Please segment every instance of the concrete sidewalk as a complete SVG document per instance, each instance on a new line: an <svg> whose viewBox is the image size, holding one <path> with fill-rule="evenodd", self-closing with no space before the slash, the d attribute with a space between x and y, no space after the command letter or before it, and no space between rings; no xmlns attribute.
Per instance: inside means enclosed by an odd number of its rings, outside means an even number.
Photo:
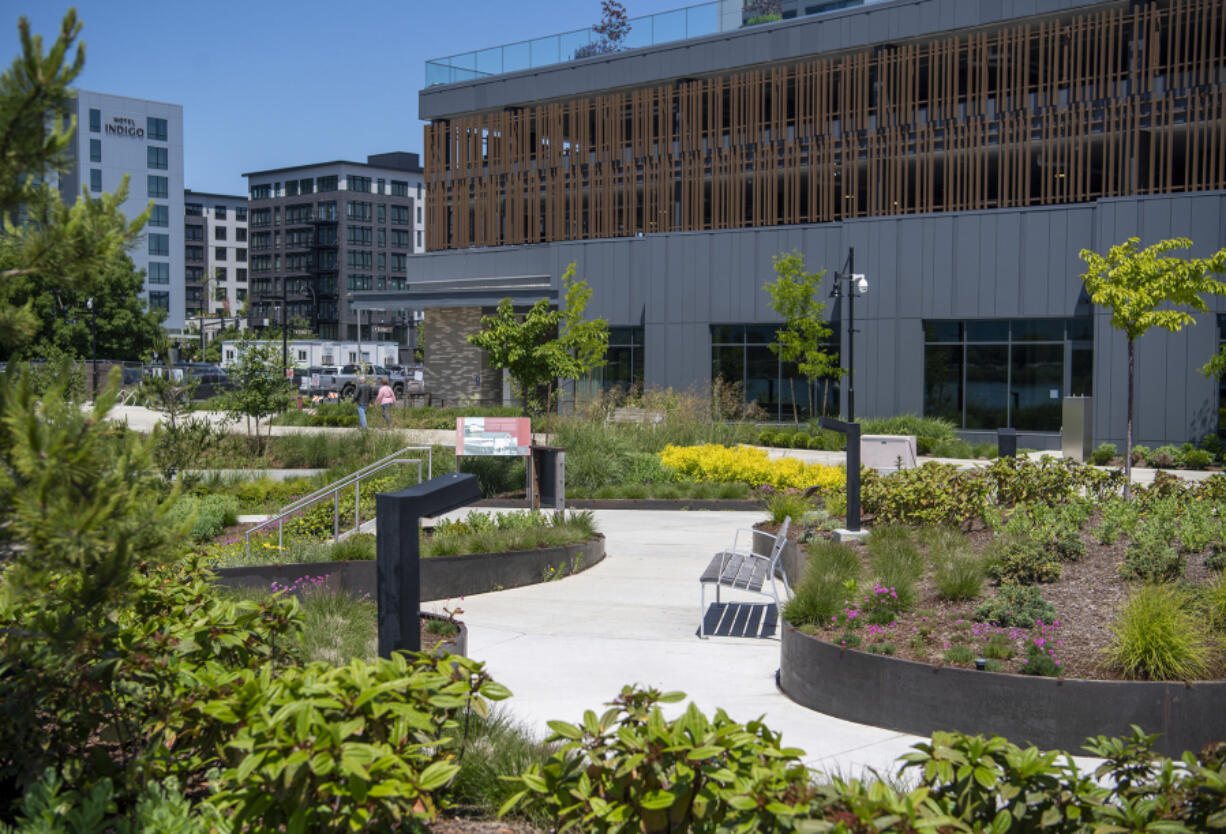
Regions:
<svg viewBox="0 0 1226 834"><path fill-rule="evenodd" d="M534 731L546 735L550 718L577 722L587 708L599 712L623 685L635 683L683 692L709 715L722 706L734 720L747 721L764 715L767 725L783 734L783 743L806 750L806 762L824 771L859 776L866 766L893 773L896 758L920 739L900 733L838 720L795 705L775 688L780 651L777 628L773 637L697 637L699 590L697 579L713 553L731 543L737 529L763 520L761 512L620 511L596 511L597 522L607 538L607 559L582 574L538 585L423 605L432 611L459 605L470 630L469 655L487 662L490 673L514 692L506 707ZM725 591L723 599L761 604L766 597ZM668 708L669 715L680 713L685 703Z"/></svg>

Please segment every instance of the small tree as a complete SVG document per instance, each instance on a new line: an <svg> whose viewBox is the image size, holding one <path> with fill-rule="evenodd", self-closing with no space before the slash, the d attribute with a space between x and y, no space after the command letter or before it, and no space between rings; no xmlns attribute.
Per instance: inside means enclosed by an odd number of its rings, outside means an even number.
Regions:
<svg viewBox="0 0 1226 834"><path fill-rule="evenodd" d="M1089 265L1082 278L1092 303L1111 309L1111 325L1126 335L1128 351L1128 378L1126 436L1124 463L1126 497L1130 492L1136 340L1155 326L1175 333L1196 322L1193 312L1206 312L1208 308L1203 294L1226 295L1226 284L1209 276L1226 270L1226 248L1207 259L1184 258L1166 255L1170 250L1191 248L1192 241L1185 238L1164 240L1144 249L1138 249L1139 239L1135 237L1111 248L1105 256L1083 249L1079 256Z"/></svg>
<svg viewBox="0 0 1226 834"><path fill-rule="evenodd" d="M622 44L631 28L625 8L618 0L602 0L601 8L602 13L601 22L593 27L593 31L602 37L601 46L603 52L616 52L622 49Z"/></svg>
<svg viewBox="0 0 1226 834"><path fill-rule="evenodd" d="M826 413L829 380L841 376L843 372L835 355L823 348L833 332L825 318L826 304L817 298L824 270L813 273L805 273L803 256L796 252L772 257L776 280L763 288L771 295L771 307L784 318L783 327L777 331L777 342L769 346L783 361L796 363L799 371L809 382L811 407L814 400L814 384L817 379L827 379L822 404L822 415ZM794 421L799 422L795 404L794 381L790 380L794 415Z"/></svg>
<svg viewBox="0 0 1226 834"><path fill-rule="evenodd" d="M521 398L524 412L541 407L536 391L556 379L576 379L602 363L607 349L608 329L605 319L584 320L583 314L593 292L585 280L573 281L576 264L572 262L562 277L564 304L563 309L551 309L548 299L540 299L522 318L515 312L510 298L503 299L494 314L482 318L483 331L468 336L466 341L487 351L491 367L509 370Z"/></svg>
<svg viewBox="0 0 1226 834"><path fill-rule="evenodd" d="M254 422L257 455L263 455L265 443L260 427L261 420L282 412L288 407L291 397L291 381L282 373L280 348L271 342L259 343L245 339L238 345L238 358L228 371L230 380L237 386L225 396L227 414L234 420L246 418L248 437L252 435L252 419ZM269 436L272 423L268 422Z"/></svg>

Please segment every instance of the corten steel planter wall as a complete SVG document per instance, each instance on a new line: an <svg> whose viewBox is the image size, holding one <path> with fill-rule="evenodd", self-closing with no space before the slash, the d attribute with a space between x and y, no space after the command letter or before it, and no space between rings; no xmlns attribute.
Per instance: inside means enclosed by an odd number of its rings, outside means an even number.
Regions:
<svg viewBox="0 0 1226 834"><path fill-rule="evenodd" d="M604 558L604 539L602 535L593 541L559 547L491 554L473 554L425 559L421 560L421 600L441 600L540 583L553 574L579 572L593 566ZM325 586L376 597L376 562L365 561L304 563L299 564L222 568L216 570L221 584L233 587L270 587L274 581L282 586L290 586L303 577L328 577Z"/></svg>
<svg viewBox="0 0 1226 834"><path fill-rule="evenodd" d="M1226 682L1172 683L1057 679L943 667L842 648L805 634L783 620L779 684L783 692L796 703L837 718L925 736L942 729L1003 736L1013 742L1079 753L1087 736L1124 736L1134 723L1148 733L1161 733L1155 749L1170 757L1226 738Z"/></svg>

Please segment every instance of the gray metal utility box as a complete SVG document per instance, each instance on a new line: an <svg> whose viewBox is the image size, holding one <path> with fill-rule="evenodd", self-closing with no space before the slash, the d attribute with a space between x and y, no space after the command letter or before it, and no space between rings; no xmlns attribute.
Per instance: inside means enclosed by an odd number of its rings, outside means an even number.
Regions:
<svg viewBox="0 0 1226 834"><path fill-rule="evenodd" d="M1093 449L1093 396L1068 396L1063 399L1062 420L1062 455L1083 462L1088 460Z"/></svg>

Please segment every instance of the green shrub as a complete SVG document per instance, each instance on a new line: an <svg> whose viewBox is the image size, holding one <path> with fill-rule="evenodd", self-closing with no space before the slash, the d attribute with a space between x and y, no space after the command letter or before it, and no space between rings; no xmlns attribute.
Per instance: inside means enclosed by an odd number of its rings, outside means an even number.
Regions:
<svg viewBox="0 0 1226 834"><path fill-rule="evenodd" d="M932 455L934 447L940 442L940 439L922 435L916 437L916 450L918 455Z"/></svg>
<svg viewBox="0 0 1226 834"><path fill-rule="evenodd" d="M568 485L594 490L607 485L619 485L629 482L631 471L637 471L633 455L648 450L635 447L631 440L639 434L631 431L610 430L603 423L568 420L560 422L554 444L566 448L566 480ZM628 426L631 430L640 427Z"/></svg>
<svg viewBox="0 0 1226 834"><path fill-rule="evenodd" d="M1219 645L1216 639L1204 629L1200 615L1191 604L1186 592L1174 586L1165 584L1149 584L1136 588L1119 611L1112 625L1112 638L1106 654L1114 667L1127 678L1147 680L1197 680L1207 677L1218 664Z"/></svg>
<svg viewBox="0 0 1226 834"><path fill-rule="evenodd" d="M975 457L974 450L969 442L956 438L937 441L931 450L931 455L938 458L969 459Z"/></svg>
<svg viewBox="0 0 1226 834"><path fill-rule="evenodd" d="M1062 571L1062 567L1056 556L1038 541L1029 537L1014 535L997 536L984 550L984 563L988 574L1000 585L1028 585L1058 581Z"/></svg>
<svg viewBox="0 0 1226 834"><path fill-rule="evenodd" d="M1148 455L1147 462L1153 468L1174 468L1177 464L1181 453L1178 447L1171 445L1164 445L1155 449Z"/></svg>
<svg viewBox="0 0 1226 834"><path fill-rule="evenodd" d="M1193 499L1184 503L1183 512L1177 519L1175 526L1182 550L1187 553L1199 553L1205 550L1214 542L1222 540L1222 518L1217 514L1215 506L1204 500Z"/></svg>
<svg viewBox="0 0 1226 834"><path fill-rule="evenodd" d="M1151 451L1149 447L1142 445L1134 445L1132 448L1132 464L1135 466L1144 466L1148 465L1148 461Z"/></svg>
<svg viewBox="0 0 1226 834"><path fill-rule="evenodd" d="M774 441L775 440L774 433L768 430L764 430L759 432L757 439L757 445L762 446L771 447L776 445Z"/></svg>
<svg viewBox="0 0 1226 834"><path fill-rule="evenodd" d="M1223 451L1222 439L1215 433L1211 433L1202 438L1199 448L1209 453L1215 459L1221 455Z"/></svg>
<svg viewBox="0 0 1226 834"><path fill-rule="evenodd" d="M493 497L501 494L524 490L526 482L526 466L523 458L516 457L474 456L466 456L458 459L458 471L476 476L483 497ZM568 451L567 458L567 478L570 478L570 456Z"/></svg>
<svg viewBox="0 0 1226 834"><path fill-rule="evenodd" d="M1113 444L1109 443L1101 443L1091 454L1091 461L1094 465L1103 466L1110 464L1118 455L1117 447Z"/></svg>
<svg viewBox="0 0 1226 834"><path fill-rule="evenodd" d="M951 421L941 418L925 417L909 414L884 418L868 418L860 420L862 434L909 435L928 437L935 441L956 439L955 426Z"/></svg>
<svg viewBox="0 0 1226 834"><path fill-rule="evenodd" d="M800 750L782 748L779 736L757 720L744 725L733 721L720 709L710 720L693 705L675 719L665 719L658 704L679 701L684 695L626 687L601 716L589 710L579 725L551 720L551 741L562 745L543 767L533 764L515 781L520 790L503 805L500 814L518 807L547 816L558 830L576 829L595 834L622 831L774 831L807 811L816 794L809 771L799 761Z"/></svg>
<svg viewBox="0 0 1226 834"><path fill-rule="evenodd" d="M888 642L883 643L875 643L867 646L866 650L871 653L887 655L894 655L896 651L895 644Z"/></svg>
<svg viewBox="0 0 1226 834"><path fill-rule="evenodd" d="M827 540L820 540L809 545L809 558L801 580L795 589L793 597L784 606L782 616L794 625L826 625L843 608L844 602L848 597L848 584L858 578L861 568L860 559L856 552L846 545Z"/></svg>
<svg viewBox="0 0 1226 834"><path fill-rule="evenodd" d="M1111 545L1122 535L1132 536L1136 530L1141 506L1139 502L1112 496L1100 504L1101 516L1100 525L1093 531L1100 544Z"/></svg>
<svg viewBox="0 0 1226 834"><path fill-rule="evenodd" d="M755 15L750 17L742 24L742 28L775 22L782 20L782 14L778 13L768 13Z"/></svg>
<svg viewBox="0 0 1226 834"><path fill-rule="evenodd" d="M1029 675L1051 677L1056 677L1062 674L1058 663L1050 652L1032 642L1028 642L1026 656L1021 667L1021 673Z"/></svg>
<svg viewBox="0 0 1226 834"><path fill-rule="evenodd" d="M1004 585L999 588L997 595L977 608L974 614L975 620L994 624L1006 628L1032 628L1038 620L1047 623L1055 621L1056 613L1053 605L1042 598L1039 589L1033 586Z"/></svg>
<svg viewBox="0 0 1226 834"><path fill-rule="evenodd" d="M964 664L973 662L975 658L975 652L968 646L959 645L957 646L952 646L944 651L943 656L946 661L952 663L960 663Z"/></svg>
<svg viewBox="0 0 1226 834"><path fill-rule="evenodd" d="M279 669L206 669L197 673L202 695L185 709L181 731L188 732L203 766L217 766L211 802L229 813L236 829L338 832L364 828L393 829L406 818L434 817L443 803L439 793L459 771L451 760L461 716L471 703L505 698L511 693L488 677L482 664L463 657L397 654L390 658L338 667L320 663Z"/></svg>
<svg viewBox="0 0 1226 834"><path fill-rule="evenodd" d="M1209 554L1205 558L1204 564L1209 570L1219 572L1226 570L1226 546L1220 543L1211 546Z"/></svg>
<svg viewBox="0 0 1226 834"><path fill-rule="evenodd" d="M862 481L862 507L865 513L873 516L875 524L903 524L913 526L956 526L981 516L991 483L982 471L965 472L950 464L928 462L916 468L907 469L885 476L872 471L865 471Z"/></svg>
<svg viewBox="0 0 1226 834"><path fill-rule="evenodd" d="M356 533L345 537L332 544L330 550L331 561L368 561L376 559L376 537L372 534Z"/></svg>
<svg viewBox="0 0 1226 834"><path fill-rule="evenodd" d="M1185 557L1170 544L1171 539L1160 530L1147 526L1132 540L1127 549L1124 561L1119 568L1120 575L1128 579L1137 579L1149 582L1166 582L1175 580L1182 576L1185 568Z"/></svg>
<svg viewBox="0 0 1226 834"><path fill-rule="evenodd" d="M1218 631L1226 631L1226 575L1218 574L1205 588L1203 600L1208 622L1212 628Z"/></svg>
<svg viewBox="0 0 1226 834"><path fill-rule="evenodd" d="M466 752L459 762L460 769L448 791L450 799L456 806L469 809L486 809L492 814L518 791L511 779L525 772L533 765L543 767L557 747L539 742L536 735L528 727L517 722L507 710L496 708L484 716L475 712L465 717Z"/></svg>
<svg viewBox="0 0 1226 834"><path fill-rule="evenodd" d="M193 519L189 534L192 539L197 542L209 541L217 536L227 527L237 524L238 500L232 496L224 495L209 495L204 497L182 496L167 514L167 520L171 523L183 523L189 518Z"/></svg>
<svg viewBox="0 0 1226 834"><path fill-rule="evenodd" d="M1210 452L1198 449L1193 449L1185 452L1182 457L1183 466L1189 469L1198 470L1202 470L1208 467L1213 461L1213 456Z"/></svg>

